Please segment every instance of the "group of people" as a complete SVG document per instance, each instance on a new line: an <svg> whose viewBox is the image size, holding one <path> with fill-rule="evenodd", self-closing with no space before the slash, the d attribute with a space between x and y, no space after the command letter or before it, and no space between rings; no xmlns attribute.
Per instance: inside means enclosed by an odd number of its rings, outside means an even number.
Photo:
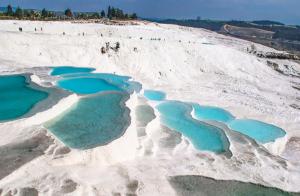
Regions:
<svg viewBox="0 0 300 196"><path fill-rule="evenodd" d="M19 27L19 32L22 32L23 30L23 28L21 27ZM37 32L38 31L36 27L35 27L34 31ZM40 31L43 31L43 28L41 26Z"/></svg>

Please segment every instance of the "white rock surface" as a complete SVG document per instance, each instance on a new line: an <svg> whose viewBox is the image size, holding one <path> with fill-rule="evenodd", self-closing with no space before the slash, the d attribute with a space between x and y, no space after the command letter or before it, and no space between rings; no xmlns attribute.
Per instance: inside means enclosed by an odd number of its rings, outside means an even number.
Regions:
<svg viewBox="0 0 300 196"><path fill-rule="evenodd" d="M58 156L53 153L64 145L48 132L48 135L56 140L49 148L47 153L27 163L0 181L0 188L5 192L25 187L32 187L42 195L116 195L120 194L157 195L174 195L175 192L167 180L167 176L182 175L202 175L222 179L230 179L258 183L283 189L289 191L300 191L300 163L293 158L293 149L288 149L288 153L284 153L286 143L290 137L300 138L300 111L289 106L294 103L300 105L300 91L292 87L300 85L300 78L282 75L268 66L265 60L247 53L245 49L253 43L229 37L205 30L143 22L134 26L109 26L101 24L75 24L65 22L0 21L0 74L19 73L28 68L66 65L97 68L97 72L106 72L132 76L134 80L142 83L144 88L161 90L167 93L168 99L197 102L201 104L218 106L226 109L239 118L252 118L276 125L286 130L288 136L273 143L262 146L237 133L227 130L233 156L229 158L211 153L198 151L184 137L160 126L159 119L155 119L146 126L146 136L138 137L134 111L141 100L134 94L127 103L131 111L132 123L124 135L106 146L83 151L75 150ZM33 127L40 126L47 120L68 108L79 98L75 95L70 95L49 110L28 118L0 124L0 147L18 142L35 134ZM113 44L120 42L120 52L111 51L101 55L101 48L107 42ZM182 142L171 148L159 145L167 136ZM293 70L300 72L300 65L294 62L276 60L275 62L291 66ZM41 83L49 80L38 72L32 78L34 82ZM259 50L272 51L274 50L257 44ZM23 32L18 31L19 26L23 28Z"/></svg>

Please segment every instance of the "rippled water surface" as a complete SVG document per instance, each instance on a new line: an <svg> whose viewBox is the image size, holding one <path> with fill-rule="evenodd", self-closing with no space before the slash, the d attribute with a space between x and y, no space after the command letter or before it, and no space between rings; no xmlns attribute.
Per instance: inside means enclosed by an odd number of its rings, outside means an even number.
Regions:
<svg viewBox="0 0 300 196"><path fill-rule="evenodd" d="M0 121L12 120L21 117L32 109L34 105L48 97L48 93L43 91L32 88L24 75L10 75L8 76L0 76Z"/></svg>
<svg viewBox="0 0 300 196"><path fill-rule="evenodd" d="M99 146L104 145L120 137L126 130L130 123L129 109L125 106L125 102L128 98L128 95L123 93L113 92L115 93L102 93L82 98L68 110L45 124L46 129L47 128L66 145L72 148L81 149L87 149Z"/></svg>
<svg viewBox="0 0 300 196"><path fill-rule="evenodd" d="M276 140L278 138L284 137L286 133L285 132L284 130L280 128L270 124L265 123L260 121L247 119L236 119L238 120L234 120L229 123L229 127L234 130L246 135L254 139L259 142L264 143L272 142Z"/></svg>
<svg viewBox="0 0 300 196"><path fill-rule="evenodd" d="M212 151L218 153L226 152L229 147L229 142L226 136L222 130L216 127L197 120L192 118L191 114L192 108L191 106L182 102L174 101L167 101L158 105L157 108L161 115L161 120L162 124L168 127L173 130L175 130L181 133L188 138L197 149L201 150L205 150Z"/></svg>
<svg viewBox="0 0 300 196"><path fill-rule="evenodd" d="M165 99L166 98L166 94L164 92L152 90L145 90L144 93L144 95L147 99L155 101L161 101Z"/></svg>
<svg viewBox="0 0 300 196"><path fill-rule="evenodd" d="M68 74L76 73L91 72L95 70L94 68L86 68L80 67L64 66L59 66L61 67L57 67L53 68L50 74L50 75L54 76Z"/></svg>
<svg viewBox="0 0 300 196"><path fill-rule="evenodd" d="M229 122L234 119L234 116L232 115L227 111L221 108L209 106L201 106L198 104L191 104L193 105L194 113L195 117L200 120L213 120L225 123L228 122Z"/></svg>
<svg viewBox="0 0 300 196"><path fill-rule="evenodd" d="M78 94L92 94L105 91L122 91L122 89L104 80L97 78L90 78L80 77L78 78L71 78L65 79L58 81L58 86L66 90L68 90Z"/></svg>

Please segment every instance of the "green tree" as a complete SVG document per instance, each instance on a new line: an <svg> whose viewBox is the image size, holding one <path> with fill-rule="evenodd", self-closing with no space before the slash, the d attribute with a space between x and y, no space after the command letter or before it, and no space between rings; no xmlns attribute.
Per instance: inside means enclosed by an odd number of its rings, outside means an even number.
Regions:
<svg viewBox="0 0 300 196"><path fill-rule="evenodd" d="M6 12L7 16L13 16L13 9L11 5L9 5L8 4L7 9L6 11L8 12Z"/></svg>
<svg viewBox="0 0 300 196"><path fill-rule="evenodd" d="M33 17L34 15L34 10L31 10L30 13Z"/></svg>
<svg viewBox="0 0 300 196"><path fill-rule="evenodd" d="M136 13L134 13L131 15L131 19L136 20L138 17Z"/></svg>
<svg viewBox="0 0 300 196"><path fill-rule="evenodd" d="M69 8L65 10L65 15L68 17L73 17L73 14L70 8Z"/></svg>
<svg viewBox="0 0 300 196"><path fill-rule="evenodd" d="M125 18L124 17L124 15L123 10L116 8L115 11L115 17L121 19Z"/></svg>
<svg viewBox="0 0 300 196"><path fill-rule="evenodd" d="M48 11L48 17L56 17L55 13L52 11Z"/></svg>
<svg viewBox="0 0 300 196"><path fill-rule="evenodd" d="M48 17L49 15L48 11L44 8L41 13L41 16L44 18Z"/></svg>
<svg viewBox="0 0 300 196"><path fill-rule="evenodd" d="M79 19L83 19L84 17L83 13L78 13L77 18Z"/></svg>
<svg viewBox="0 0 300 196"><path fill-rule="evenodd" d="M29 18L31 15L29 10L25 9L24 11L23 9L23 16L27 18Z"/></svg>
<svg viewBox="0 0 300 196"><path fill-rule="evenodd" d="M112 17L111 7L109 5L107 13L107 18L111 19Z"/></svg>
<svg viewBox="0 0 300 196"><path fill-rule="evenodd" d="M33 10L31 10L30 13L30 18L39 18L40 15L38 14L40 13Z"/></svg>
<svg viewBox="0 0 300 196"><path fill-rule="evenodd" d="M99 13L95 12L97 13L93 13L92 16L93 19L99 19L100 17Z"/></svg>
<svg viewBox="0 0 300 196"><path fill-rule="evenodd" d="M18 6L15 12L15 16L20 19L23 17L23 10L19 7Z"/></svg>
<svg viewBox="0 0 300 196"><path fill-rule="evenodd" d="M103 9L101 12L101 17L104 18L105 16L105 11Z"/></svg>
<svg viewBox="0 0 300 196"><path fill-rule="evenodd" d="M111 15L110 19L116 17L116 10L113 6L111 9Z"/></svg>

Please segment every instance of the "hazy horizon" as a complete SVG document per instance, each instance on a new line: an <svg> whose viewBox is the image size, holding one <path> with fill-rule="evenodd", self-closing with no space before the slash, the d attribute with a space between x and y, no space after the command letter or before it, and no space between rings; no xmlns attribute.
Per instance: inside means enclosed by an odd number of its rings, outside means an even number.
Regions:
<svg viewBox="0 0 300 196"><path fill-rule="evenodd" d="M259 0L254 0L250 1L244 0L181 0L176 1L172 0L150 1L152 0L73 0L28 0L24 1L18 0L2 0L0 3L1 8L10 4L15 7L19 6L23 8L41 9L44 8L57 11L62 11L67 8L70 8L75 11L100 11L107 8L110 5L123 9L127 12L136 12L139 16L144 18L179 19L190 19L199 16L204 19L223 20L244 20L248 21L257 20L269 20L281 22L288 24L300 25L300 14L299 10L300 4L300 0L267 0L263 1Z"/></svg>

